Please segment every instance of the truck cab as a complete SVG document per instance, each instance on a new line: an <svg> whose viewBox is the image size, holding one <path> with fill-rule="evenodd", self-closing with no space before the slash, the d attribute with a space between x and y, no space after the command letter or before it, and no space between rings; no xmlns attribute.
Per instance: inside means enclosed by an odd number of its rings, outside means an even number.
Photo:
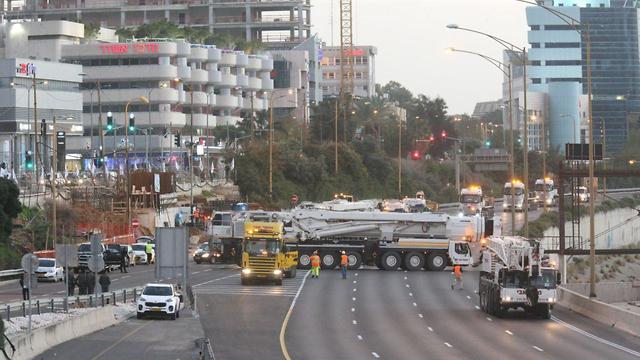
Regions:
<svg viewBox="0 0 640 360"><path fill-rule="evenodd" d="M245 224L245 231L242 249L242 262L241 281L242 285L248 285L252 280L273 282L277 285L282 285L282 281L284 277L293 278L296 276L296 272L298 252L295 244L287 244L284 240L284 224L281 222L267 222L247 221Z"/></svg>
<svg viewBox="0 0 640 360"><path fill-rule="evenodd" d="M525 204L525 189L524 185L521 181L517 180L513 180L510 182L505 183L503 195L503 207L505 211L523 211ZM513 189L513 198L512 195L512 187Z"/></svg>
<svg viewBox="0 0 640 360"><path fill-rule="evenodd" d="M483 195L482 188L478 186L470 186L461 190L459 201L460 201L460 205L463 215L475 215L481 213L485 206L485 200Z"/></svg>
<svg viewBox="0 0 640 360"><path fill-rule="evenodd" d="M535 182L535 198L537 203L541 205L552 206L557 205L558 197L558 192L553 180L549 178L543 179L537 179Z"/></svg>

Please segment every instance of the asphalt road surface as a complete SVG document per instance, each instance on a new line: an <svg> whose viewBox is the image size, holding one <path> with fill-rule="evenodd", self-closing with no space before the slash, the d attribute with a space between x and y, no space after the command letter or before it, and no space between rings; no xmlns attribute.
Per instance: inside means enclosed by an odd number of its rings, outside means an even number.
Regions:
<svg viewBox="0 0 640 360"><path fill-rule="evenodd" d="M155 360L198 359L199 348L196 347L195 340L205 337L199 320L191 315L191 310L183 308L180 318L174 321L166 319L152 318L139 320L132 318L120 324L102 330L89 335L72 340L59 345L38 356L37 359L92 360L150 359ZM192 273L192 284L196 285L209 283L217 279L236 276L238 270L216 268L206 265L198 269L196 264L196 268Z"/></svg>
<svg viewBox="0 0 640 360"><path fill-rule="evenodd" d="M465 273L466 289L451 291L451 272L387 272L375 270L350 271L347 280L342 280L338 271L324 270L319 279L303 278L300 272L297 279L286 280L282 288L271 286L240 286L238 273L202 285L196 290L198 307L205 333L212 341L216 359L284 359L283 347L293 359L485 359L508 358L531 359L640 359L640 339L578 315L560 307L555 307L551 321L534 318L513 310L504 319L488 316L477 308L477 273ZM290 314L282 343L279 336L293 299L296 303Z"/></svg>

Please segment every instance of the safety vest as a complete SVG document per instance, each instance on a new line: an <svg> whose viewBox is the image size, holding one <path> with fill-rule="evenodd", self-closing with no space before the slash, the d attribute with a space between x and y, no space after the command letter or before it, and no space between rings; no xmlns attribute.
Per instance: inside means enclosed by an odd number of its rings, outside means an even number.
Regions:
<svg viewBox="0 0 640 360"><path fill-rule="evenodd" d="M147 243L145 247L146 253L152 253L153 251L153 245L151 243Z"/></svg>
<svg viewBox="0 0 640 360"><path fill-rule="evenodd" d="M319 267L320 265L320 257L317 255L312 255L311 258L311 263L313 267Z"/></svg>
<svg viewBox="0 0 640 360"><path fill-rule="evenodd" d="M462 275L462 269L460 265L455 265L454 268L454 273L455 277L460 278Z"/></svg>
<svg viewBox="0 0 640 360"><path fill-rule="evenodd" d="M345 254L341 255L341 266L347 266L348 264L348 259L347 255L343 255Z"/></svg>

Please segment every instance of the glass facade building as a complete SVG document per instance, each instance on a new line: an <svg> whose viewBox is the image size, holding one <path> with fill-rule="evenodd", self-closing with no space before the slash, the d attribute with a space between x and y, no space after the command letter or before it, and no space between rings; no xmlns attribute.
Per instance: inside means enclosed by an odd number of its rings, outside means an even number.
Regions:
<svg viewBox="0 0 640 360"><path fill-rule="evenodd" d="M621 151L628 137L630 122L640 117L640 59L638 29L638 9L617 7L601 8L581 8L581 22L590 25L592 85L593 98L592 103L592 113L594 124L594 141L600 143L602 129L606 135L606 147L607 153L615 153ZM586 45L583 38L582 50L583 60L583 75L586 79ZM584 93L588 92L586 80L582 85Z"/></svg>

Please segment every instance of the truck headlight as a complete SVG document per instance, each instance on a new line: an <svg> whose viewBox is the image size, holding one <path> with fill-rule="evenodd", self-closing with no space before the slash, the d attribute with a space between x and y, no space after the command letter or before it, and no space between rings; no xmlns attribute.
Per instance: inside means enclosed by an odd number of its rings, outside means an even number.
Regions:
<svg viewBox="0 0 640 360"><path fill-rule="evenodd" d="M280 275L282 274L282 270L278 269L277 269L273 271L273 274L276 275Z"/></svg>
<svg viewBox="0 0 640 360"><path fill-rule="evenodd" d="M503 302L509 302L511 301L511 297L507 296L503 297Z"/></svg>
<svg viewBox="0 0 640 360"><path fill-rule="evenodd" d="M245 269L242 269L242 274L248 275L251 274L251 269L247 268L243 268Z"/></svg>
<svg viewBox="0 0 640 360"><path fill-rule="evenodd" d="M549 304L550 303L554 303L555 302L555 298L551 297L549 298L548 299Z"/></svg>
<svg viewBox="0 0 640 360"><path fill-rule="evenodd" d="M211 255L209 253L205 253L203 254L202 255L203 258L207 258Z"/></svg>

